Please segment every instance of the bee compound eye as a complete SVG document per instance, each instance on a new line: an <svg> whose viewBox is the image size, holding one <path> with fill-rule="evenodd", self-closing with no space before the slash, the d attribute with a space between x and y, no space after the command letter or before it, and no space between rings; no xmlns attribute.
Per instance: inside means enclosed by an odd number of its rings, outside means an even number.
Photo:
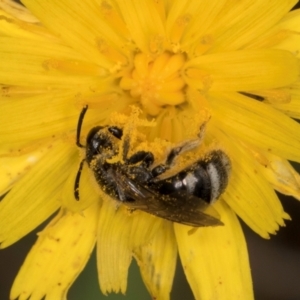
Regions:
<svg viewBox="0 0 300 300"><path fill-rule="evenodd" d="M93 141L98 133L103 127L99 126L95 127L93 127L89 132L87 136L86 143L89 144Z"/></svg>

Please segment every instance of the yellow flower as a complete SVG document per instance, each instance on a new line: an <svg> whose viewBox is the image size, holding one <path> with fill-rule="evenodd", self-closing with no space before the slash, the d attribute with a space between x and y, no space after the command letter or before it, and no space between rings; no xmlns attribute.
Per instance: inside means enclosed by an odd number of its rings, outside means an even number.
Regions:
<svg viewBox="0 0 300 300"><path fill-rule="evenodd" d="M236 214L253 230L266 239L277 231L289 217L283 209L273 189L300 199L300 178L287 160L300 161L300 127L292 118L300 118L299 50L300 11L288 12L297 1L285 0L200 1L192 0L89 0L23 0L28 10L8 1L1 1L0 40L1 126L0 130L1 194L8 193L0 203L0 234L1 248L11 245L52 215L52 220L42 232L26 259L12 287L10 299L41 299L46 294L48 299L65 299L68 289L84 267L93 249L97 243L97 263L100 287L103 293L126 291L128 268L133 257L137 260L146 286L154 299L169 299L178 251L188 281L196 299L253 299L251 278L246 246ZM141 126L137 130L156 146L164 140L174 144L195 137L198 126L207 121L207 130L199 154L218 148L229 154L232 164L232 172L228 188L214 206L225 226L201 228L191 232L191 227L161 219L141 211L130 212L121 205L118 210L114 201L105 196L99 197L99 192L87 166L83 168L80 184L80 202L74 199L74 183L80 161L75 141L77 120L83 105L90 105L82 130L83 138L93 126L110 123L112 119L130 115L131 105L141 108L140 120L154 119L152 126Z"/></svg>

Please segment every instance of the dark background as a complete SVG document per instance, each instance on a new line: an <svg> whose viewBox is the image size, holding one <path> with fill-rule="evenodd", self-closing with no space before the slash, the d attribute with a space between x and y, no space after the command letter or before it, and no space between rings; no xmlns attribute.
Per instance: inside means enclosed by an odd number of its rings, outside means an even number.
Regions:
<svg viewBox="0 0 300 300"><path fill-rule="evenodd" d="M254 233L247 227L243 226L247 242L253 279L255 298L257 300L300 300L300 202L292 198L280 195L280 198L286 212L292 217L292 221L286 221L286 227L281 228L277 235L272 236L270 240L264 240ZM29 250L36 240L36 234L44 226L42 226L35 231L10 247L0 251L0 300L8 300L9 290L16 275ZM101 294L98 286L96 266L95 252L85 269L81 274L72 287L68 295L68 300L93 300L104 299L105 296ZM111 294L105 299L114 300L128 299L135 300L141 299L148 300L151 298L145 288L139 273L138 268L134 262L130 268L129 277L128 288L126 296ZM178 264L171 297L172 300L192 300L193 296L187 283L179 262ZM299 164L296 169L300 170ZM299 2L296 7L300 7Z"/></svg>

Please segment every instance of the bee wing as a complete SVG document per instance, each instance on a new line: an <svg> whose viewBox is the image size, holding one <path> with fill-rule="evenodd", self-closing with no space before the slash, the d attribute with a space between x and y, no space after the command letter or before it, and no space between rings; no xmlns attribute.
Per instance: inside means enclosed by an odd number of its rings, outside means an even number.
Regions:
<svg viewBox="0 0 300 300"><path fill-rule="evenodd" d="M156 193L150 189L138 183L119 172L115 170L116 171L112 173L116 182L126 199L131 199L133 200L123 201L124 205L134 209L138 209L165 219L175 222L195 227L212 226L216 226L223 225L216 210L210 205L203 200L186 192L178 192L168 195L163 195Z"/></svg>
<svg viewBox="0 0 300 300"><path fill-rule="evenodd" d="M122 201L125 205L129 206L134 209L138 209L146 211L148 206L148 201L157 195L156 193L144 186L129 178L119 170L113 170L112 175L117 185L120 199L127 199Z"/></svg>
<svg viewBox="0 0 300 300"><path fill-rule="evenodd" d="M211 226L219 226L224 224L220 221L220 217L217 211L210 205L200 198L186 192L180 191L181 192L176 192L169 195L164 195L160 198L160 202L163 202L166 209L165 211L169 214L168 219L172 221L196 227Z"/></svg>

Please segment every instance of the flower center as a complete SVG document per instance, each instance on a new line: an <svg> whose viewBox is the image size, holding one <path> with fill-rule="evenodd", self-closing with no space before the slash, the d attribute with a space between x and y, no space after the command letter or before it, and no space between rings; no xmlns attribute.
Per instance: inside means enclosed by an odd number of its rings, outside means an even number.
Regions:
<svg viewBox="0 0 300 300"><path fill-rule="evenodd" d="M186 84L181 75L182 69L185 62L185 58L183 54L175 54L165 53L152 60L145 54L140 53L135 56L133 69L122 77L120 83L121 88L129 92L131 96L138 99L143 107L143 110L147 113L153 116L158 115L162 108L169 105L173 106L181 104L186 101L184 90Z"/></svg>

